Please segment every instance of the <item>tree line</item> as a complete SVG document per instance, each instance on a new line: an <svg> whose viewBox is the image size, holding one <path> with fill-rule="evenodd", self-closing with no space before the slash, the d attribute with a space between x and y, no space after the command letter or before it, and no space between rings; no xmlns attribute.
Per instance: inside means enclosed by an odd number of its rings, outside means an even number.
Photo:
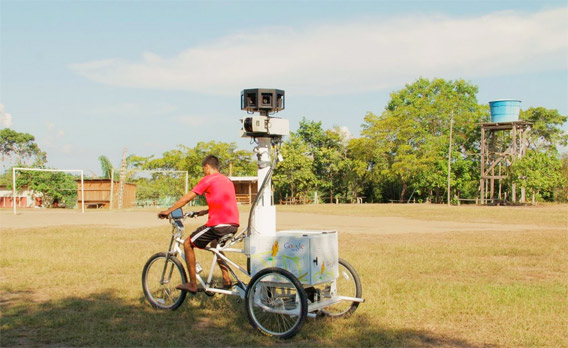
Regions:
<svg viewBox="0 0 568 348"><path fill-rule="evenodd" d="M326 130L322 128L322 123L303 119L298 129L283 146L284 162L280 163L274 176L275 196L281 200L310 201L318 191L318 199L325 201L355 202L359 198L369 202L447 202L448 162L451 121L453 131L451 152L450 199L455 203L461 198L475 198L479 196L481 123L490 122L489 106L479 104L476 97L479 88L463 80L449 81L441 79L430 80L422 78L391 94L389 103L381 114L367 113L364 118L360 137L349 138L337 127ZM503 189L508 190L515 181L538 199L549 201L568 201L568 155L558 153L558 146L567 146L568 136L561 128L568 118L555 111L540 107L532 107L521 112L520 119L532 123L527 154L504 170L508 176ZM510 136L503 132L494 141L503 145L511 143ZM500 144L492 144L498 149Z"/></svg>
<svg viewBox="0 0 568 348"><path fill-rule="evenodd" d="M369 112L364 116L359 137L353 137L338 126L325 130L321 122L302 118L298 127L280 146L284 161L278 163L273 176L273 186L275 202L344 202L421 202L446 203L448 195L448 158L451 157L450 198L454 203L463 198L479 197L480 169L481 123L490 122L489 106L477 103L478 87L464 80L420 79L391 94L389 102L381 114ZM532 107L521 111L520 119L532 123L527 154L503 169L508 178L503 183L505 191L515 182L542 201L568 201L568 155L559 153L558 147L568 145L568 135L561 128L568 118L557 111L539 107ZM194 186L202 175L201 160L207 153L220 157L222 172L227 175L240 176L256 175L256 158L251 151L238 149L235 143L210 141L198 143L195 147L180 146L157 157L128 156L128 170L188 170L190 180L189 187ZM137 184L138 199L156 200L165 195L180 197L184 189L181 177L160 173L154 173L146 177L131 177ZM503 132L492 140L496 149L511 142L510 136ZM44 165L45 154L33 147L26 151L36 151L36 165ZM100 161L104 174L109 172L110 161L101 155ZM5 146L2 133L2 155L13 154L15 150ZM452 129L452 143L450 156L450 129Z"/></svg>

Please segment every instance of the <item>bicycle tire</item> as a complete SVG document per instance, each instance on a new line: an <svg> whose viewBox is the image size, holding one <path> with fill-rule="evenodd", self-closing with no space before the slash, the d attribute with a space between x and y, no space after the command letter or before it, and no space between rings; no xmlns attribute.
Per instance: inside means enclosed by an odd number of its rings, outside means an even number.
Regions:
<svg viewBox="0 0 568 348"><path fill-rule="evenodd" d="M360 298L362 297L362 287L360 279L354 267L350 263L339 257L339 275L336 281L336 294L342 296L346 296ZM359 302L354 302L343 301L321 309L319 314L326 317L339 318L341 317L346 318L353 314L359 305Z"/></svg>
<svg viewBox="0 0 568 348"><path fill-rule="evenodd" d="M175 310L182 304L185 299L187 292L176 289L176 286L187 282L187 278L185 270L180 261L174 256L167 257L167 253L161 252L150 257L143 268L142 277L142 285L145 297L152 306L157 309L170 310ZM162 283L162 273L166 279ZM166 258L168 263L164 271Z"/></svg>
<svg viewBox="0 0 568 348"><path fill-rule="evenodd" d="M280 268L265 268L254 275L250 282L245 295L245 304L249 323L263 334L267 336L276 337L282 339L288 339L297 334L304 324L307 316L308 304L307 295L300 281L290 272Z"/></svg>

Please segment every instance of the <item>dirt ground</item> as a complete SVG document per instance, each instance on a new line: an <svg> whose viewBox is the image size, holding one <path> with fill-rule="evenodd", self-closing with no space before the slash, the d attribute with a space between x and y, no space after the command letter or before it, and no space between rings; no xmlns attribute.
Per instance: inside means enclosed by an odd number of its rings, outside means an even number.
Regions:
<svg viewBox="0 0 568 348"><path fill-rule="evenodd" d="M399 217L348 217L344 216L288 212L277 212L277 230L333 230L354 233L390 234L405 233L436 233L466 231L493 231L498 230L517 231L531 229L540 229L538 225L530 226L523 224L500 224L496 223L432 221ZM0 227L21 229L54 226L86 225L107 226L117 228L167 227L167 222L157 218L157 211L146 210L142 211L92 211L88 210L84 213L71 210L62 210L31 209L21 211L15 216L11 210L0 210ZM240 219L242 226L246 225L248 218L248 213L241 213ZM200 218L196 223L205 222L205 218Z"/></svg>

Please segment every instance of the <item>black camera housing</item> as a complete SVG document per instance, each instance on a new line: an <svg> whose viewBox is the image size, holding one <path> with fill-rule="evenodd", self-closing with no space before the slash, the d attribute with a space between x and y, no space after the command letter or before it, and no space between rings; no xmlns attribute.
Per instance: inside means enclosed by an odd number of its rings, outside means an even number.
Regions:
<svg viewBox="0 0 568 348"><path fill-rule="evenodd" d="M241 91L241 110L245 110L250 113L259 112L266 115L272 113L284 110L285 106L285 91L277 89L266 89L257 88L253 89L246 89Z"/></svg>

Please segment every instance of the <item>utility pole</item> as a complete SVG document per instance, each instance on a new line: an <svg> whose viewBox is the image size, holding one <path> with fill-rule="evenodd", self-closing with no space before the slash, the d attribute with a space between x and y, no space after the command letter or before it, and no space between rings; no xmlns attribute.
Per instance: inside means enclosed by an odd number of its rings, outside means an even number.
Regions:
<svg viewBox="0 0 568 348"><path fill-rule="evenodd" d="M123 155L119 179L119 194L118 209L122 209L123 207L123 202L124 188L126 173L126 158L127 148L125 147L123 151Z"/></svg>
<svg viewBox="0 0 568 348"><path fill-rule="evenodd" d="M451 204L451 187L450 183L451 175L451 165L452 147L453 125L454 120L453 119L454 113L453 109L451 113L450 128L449 144L448 165L448 169L447 190L447 203L449 207Z"/></svg>

